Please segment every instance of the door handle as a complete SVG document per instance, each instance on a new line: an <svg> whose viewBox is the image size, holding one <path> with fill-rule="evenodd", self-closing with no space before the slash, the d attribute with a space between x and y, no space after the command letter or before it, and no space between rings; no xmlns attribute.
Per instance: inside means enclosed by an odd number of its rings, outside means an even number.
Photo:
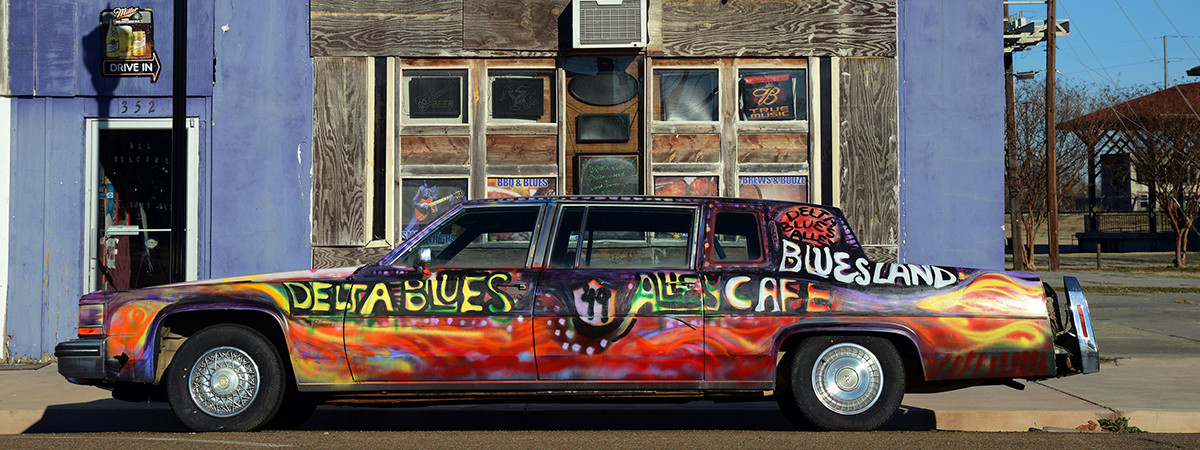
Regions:
<svg viewBox="0 0 1200 450"><path fill-rule="evenodd" d="M676 281L672 282L668 282L664 284L678 287L682 287L686 290L695 290L698 285L697 281L691 281L683 282Z"/></svg>
<svg viewBox="0 0 1200 450"><path fill-rule="evenodd" d="M527 283L512 283L508 284L500 284L496 286L503 288L515 288L522 291L527 289Z"/></svg>

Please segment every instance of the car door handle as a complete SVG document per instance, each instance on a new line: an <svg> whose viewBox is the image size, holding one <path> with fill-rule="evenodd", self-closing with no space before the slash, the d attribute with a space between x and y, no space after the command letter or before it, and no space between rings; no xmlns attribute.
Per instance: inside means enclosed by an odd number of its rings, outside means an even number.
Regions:
<svg viewBox="0 0 1200 450"><path fill-rule="evenodd" d="M527 283L512 283L508 284L500 284L496 286L503 288L515 288L522 291L527 289Z"/></svg>
<svg viewBox="0 0 1200 450"><path fill-rule="evenodd" d="M695 290L698 285L696 281L688 281L686 282L666 282L665 284L678 287L682 287L685 290Z"/></svg>

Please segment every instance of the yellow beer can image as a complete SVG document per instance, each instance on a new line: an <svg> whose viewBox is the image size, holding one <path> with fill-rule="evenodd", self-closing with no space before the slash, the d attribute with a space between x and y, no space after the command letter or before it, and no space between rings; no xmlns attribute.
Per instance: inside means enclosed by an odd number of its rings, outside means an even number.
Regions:
<svg viewBox="0 0 1200 450"><path fill-rule="evenodd" d="M134 58L145 58L150 56L150 48L147 40L145 31L133 31L132 34L130 56Z"/></svg>

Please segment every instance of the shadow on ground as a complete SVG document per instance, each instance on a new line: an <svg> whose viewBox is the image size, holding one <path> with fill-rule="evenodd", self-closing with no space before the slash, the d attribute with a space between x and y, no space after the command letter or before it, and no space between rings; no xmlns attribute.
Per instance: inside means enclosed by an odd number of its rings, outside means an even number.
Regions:
<svg viewBox="0 0 1200 450"><path fill-rule="evenodd" d="M784 431L796 429L780 412L773 402L738 403L733 404L699 401L682 404L520 404L452 405L388 408L323 406L298 430L392 431L555 430L747 430ZM164 403L130 404L111 399L86 403L50 406L40 420L24 433L145 432L187 432ZM937 424L932 410L902 406L894 418L881 430L935 430Z"/></svg>

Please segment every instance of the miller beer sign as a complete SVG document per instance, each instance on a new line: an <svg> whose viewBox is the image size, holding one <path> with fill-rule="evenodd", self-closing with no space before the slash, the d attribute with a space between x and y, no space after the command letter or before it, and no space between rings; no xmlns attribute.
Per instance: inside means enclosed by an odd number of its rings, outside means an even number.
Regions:
<svg viewBox="0 0 1200 450"><path fill-rule="evenodd" d="M102 64L102 75L109 77L151 77L151 83L156 82L162 67L153 44L153 10L136 7L121 7L102 11L100 15L100 23L108 28L105 34Z"/></svg>

